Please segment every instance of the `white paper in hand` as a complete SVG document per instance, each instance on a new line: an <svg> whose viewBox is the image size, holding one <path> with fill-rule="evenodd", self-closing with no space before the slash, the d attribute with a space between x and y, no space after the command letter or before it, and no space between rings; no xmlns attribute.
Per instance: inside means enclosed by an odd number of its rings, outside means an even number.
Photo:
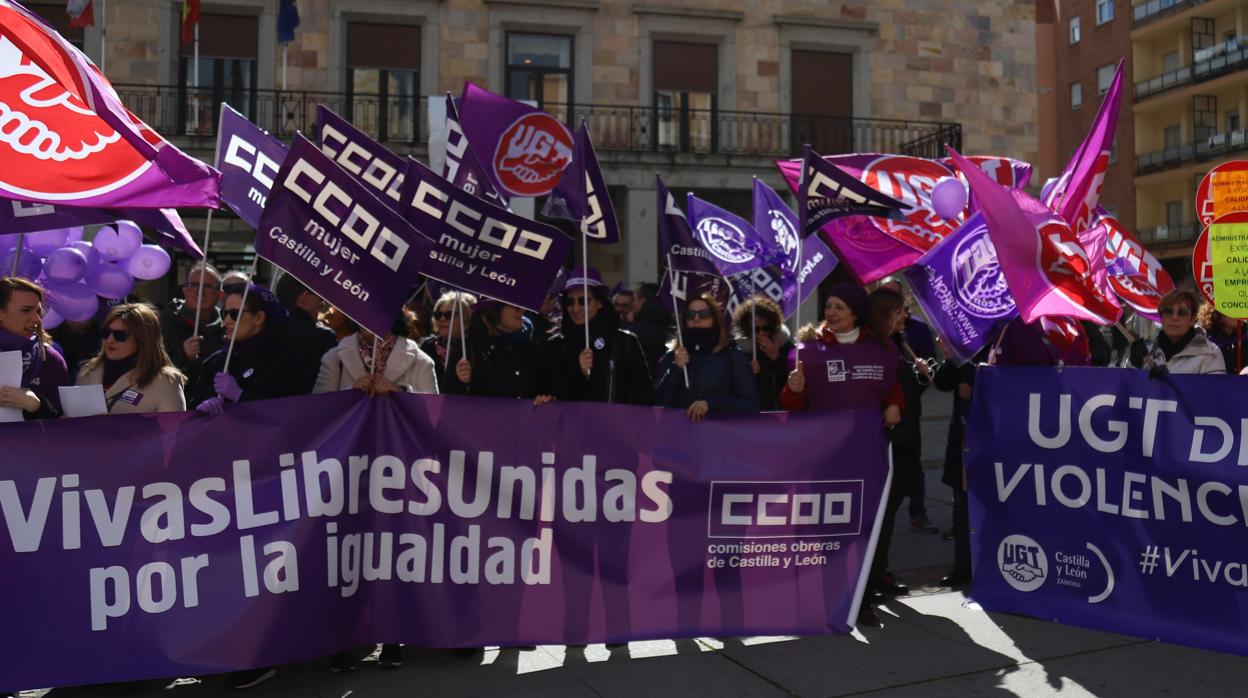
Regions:
<svg viewBox="0 0 1248 698"><path fill-rule="evenodd" d="M63 414L67 417L73 418L107 414L108 412L102 385L97 384L93 385L71 386L59 386L59 391Z"/></svg>
<svg viewBox="0 0 1248 698"><path fill-rule="evenodd" d="M22 359L20 351L0 352L0 386L20 386L22 371ZM19 422L24 420L22 411L19 407L5 406L0 406L0 422Z"/></svg>

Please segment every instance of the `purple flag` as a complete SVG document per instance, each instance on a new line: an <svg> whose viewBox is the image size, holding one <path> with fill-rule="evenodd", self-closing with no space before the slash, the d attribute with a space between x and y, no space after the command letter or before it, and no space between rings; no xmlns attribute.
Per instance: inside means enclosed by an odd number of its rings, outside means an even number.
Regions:
<svg viewBox="0 0 1248 698"><path fill-rule="evenodd" d="M1062 215L1076 235L1094 226L1102 188L1115 138L1121 99L1124 61L1120 60L1113 80L1103 99L1090 131L1045 200L1045 204Z"/></svg>
<svg viewBox="0 0 1248 698"><path fill-rule="evenodd" d="M393 393L371 399L349 390L294 398L232 404L214 419L187 413L105 416L0 425L6 455L0 462L0 546L6 566L0 585L9 631L0 636L0 685L45 687L207 674L316 659L374 641L405 642L427 647L620 642L636 639L849 633L855 620L874 549L890 471L886 433L877 410L766 414L714 414L693 425L682 409L557 402L535 408L527 401Z"/></svg>
<svg viewBox="0 0 1248 698"><path fill-rule="evenodd" d="M670 269L718 276L719 272L712 260L710 253L695 240L684 212L679 209L674 199L657 174L656 183L659 247Z"/></svg>
<svg viewBox="0 0 1248 698"><path fill-rule="evenodd" d="M573 135L565 125L549 114L466 82L460 104L461 125L475 151L485 159L484 166L496 188L513 196L532 197L547 194L558 184L563 172L573 159Z"/></svg>
<svg viewBox="0 0 1248 698"><path fill-rule="evenodd" d="M251 227L256 230L268 195L287 152L286 145L226 104L221 104L215 166L222 172L221 193L222 202Z"/></svg>
<svg viewBox="0 0 1248 698"><path fill-rule="evenodd" d="M165 247L181 250L198 259L204 258L204 254L187 230L177 210L169 207L159 209L122 209L113 212L118 219L127 219L153 230L156 235L156 242Z"/></svg>
<svg viewBox="0 0 1248 698"><path fill-rule="evenodd" d="M510 204L506 197L499 193L483 169L462 128L458 112L457 100L448 94L446 98L446 125L447 135L446 154L442 176L463 190L478 196L507 210L511 210Z"/></svg>
<svg viewBox="0 0 1248 698"><path fill-rule="evenodd" d="M782 263L785 259L785 253L770 240L762 239L747 221L732 213L698 198L691 193L687 197L688 222L698 242L710 253L710 259L721 275L726 276L746 272L764 265Z"/></svg>
<svg viewBox="0 0 1248 698"><path fill-rule="evenodd" d="M298 134L276 179L262 215L256 238L256 253L285 270L332 305L378 336L388 335L409 295L433 245L356 177L342 169L305 137Z"/></svg>
<svg viewBox="0 0 1248 698"><path fill-rule="evenodd" d="M577 221L583 234L591 241L603 244L611 244L620 241L620 233L612 203L585 125L583 121L575 136L573 160L566 170L560 182L550 194L543 208L543 215Z"/></svg>
<svg viewBox="0 0 1248 698"><path fill-rule="evenodd" d="M780 304L786 317L793 314L800 303L804 301L835 268L838 263L837 258L819 236L810 236L798 244L798 232L799 222L797 217L776 192L756 177L754 181L753 210L753 227L760 236L771 236L774 246L783 253L784 259L779 268L782 293ZM771 284L762 283L763 279L755 272L753 285L758 289L772 288ZM799 280L802 290L802 298L796 297ZM773 276L768 270L767 276Z"/></svg>
<svg viewBox="0 0 1248 698"><path fill-rule="evenodd" d="M407 167L405 159L389 150L350 123L321 104L317 105L317 138L321 151L347 172L354 176L380 196L384 202L396 211L401 210L400 199Z"/></svg>
<svg viewBox="0 0 1248 698"><path fill-rule="evenodd" d="M462 190L417 161L409 159L402 195L402 215L436 243L422 273L451 285L538 312L544 300L552 279L567 258L573 242L557 228L521 217Z"/></svg>
<svg viewBox="0 0 1248 698"><path fill-rule="evenodd" d="M0 0L0 60L6 80L0 81L0 102L5 105L7 127L0 129L0 195L13 199L96 208L218 207L220 173L175 148L127 110L111 85L83 53L15 1Z"/></svg>
<svg viewBox="0 0 1248 698"><path fill-rule="evenodd" d="M798 217L801 222L801 233L803 237L809 236L831 221L846 216L867 216L889 218L897 218L905 207L903 203L872 188L833 165L827 162L812 149L806 145L803 162L803 177L798 189Z"/></svg>
<svg viewBox="0 0 1248 698"><path fill-rule="evenodd" d="M0 199L0 229L6 234L28 233L72 227L107 224L119 220L129 220L140 224L155 242L165 247L180 250L198 259L203 258L203 253L187 231L176 209L97 209L68 206L59 206L4 199Z"/></svg>
<svg viewBox="0 0 1248 698"><path fill-rule="evenodd" d="M714 297L727 314L733 301L733 290L723 278L717 275L669 269L663 273L658 300L665 310L673 310L678 317L682 314L689 300L705 295Z"/></svg>
<svg viewBox="0 0 1248 698"><path fill-rule="evenodd" d="M946 237L904 272L916 300L959 364L968 361L996 336L1002 327L1019 313L1011 294L982 214L978 213L967 220L957 231Z"/></svg>

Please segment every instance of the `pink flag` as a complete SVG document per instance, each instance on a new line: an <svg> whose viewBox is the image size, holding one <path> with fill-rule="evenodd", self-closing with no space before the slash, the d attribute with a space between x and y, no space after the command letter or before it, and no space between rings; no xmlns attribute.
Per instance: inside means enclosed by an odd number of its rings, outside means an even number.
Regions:
<svg viewBox="0 0 1248 698"><path fill-rule="evenodd" d="M983 213L1001 265L1024 322L1030 323L1043 316L1067 316L1103 324L1115 323L1121 315L1121 309L1114 300L1098 291L1093 276L1093 267L1078 238L1062 217L1022 191L1003 187L951 148L950 153L966 177Z"/></svg>
<svg viewBox="0 0 1248 698"><path fill-rule="evenodd" d="M102 208L218 207L220 173L176 149L125 109L111 85L83 54L34 15L12 0L0 0L0 103L7 105L0 133L0 197L36 202Z"/></svg>
<svg viewBox="0 0 1248 698"><path fill-rule="evenodd" d="M1108 281L1118 298L1129 305L1134 311L1156 322L1161 322L1158 312L1159 300L1175 288L1173 280L1157 259L1140 243L1138 239L1104 208L1100 206L1096 220L1098 225L1105 225L1107 232L1106 261L1115 268L1122 269L1120 274L1110 269Z"/></svg>
<svg viewBox="0 0 1248 698"><path fill-rule="evenodd" d="M1045 199L1045 203L1053 210L1061 214L1075 232L1079 233L1093 226L1102 188L1114 142L1120 106L1123 77L1123 62L1120 61L1113 80L1101 104L1090 131Z"/></svg>
<svg viewBox="0 0 1248 698"><path fill-rule="evenodd" d="M821 229L820 233L846 267L862 285L869 284L915 263L923 253L879 231L872 218L864 217L849 217L833 221Z"/></svg>

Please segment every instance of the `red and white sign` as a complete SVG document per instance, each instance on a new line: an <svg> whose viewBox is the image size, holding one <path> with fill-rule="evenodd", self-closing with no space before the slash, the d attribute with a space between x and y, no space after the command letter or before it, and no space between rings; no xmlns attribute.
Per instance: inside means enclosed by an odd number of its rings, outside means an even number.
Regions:
<svg viewBox="0 0 1248 698"><path fill-rule="evenodd" d="M932 209L931 194L937 182L955 173L935 161L905 156L883 156L868 164L862 172L861 180L873 188L906 204L904 220L880 219L873 222L885 233L904 243L921 251L928 251L960 225L960 221L945 219Z"/></svg>
<svg viewBox="0 0 1248 698"><path fill-rule="evenodd" d="M1215 167L1204 176L1198 187L1196 201L1198 220L1203 227L1209 226L1216 218L1234 212L1248 210L1248 161L1231 161Z"/></svg>
<svg viewBox="0 0 1248 698"><path fill-rule="evenodd" d="M552 191L561 179L563 171L571 162L574 142L570 130L556 119L546 113L534 112L519 117L505 130L497 145L492 162L499 182L511 194L523 197L544 195Z"/></svg>
<svg viewBox="0 0 1248 698"><path fill-rule="evenodd" d="M1210 255L1209 229L1207 225L1197 240L1193 249L1192 261L1193 275L1197 283L1197 286L1201 293L1210 304L1214 303L1213 271Z"/></svg>
<svg viewBox="0 0 1248 698"><path fill-rule="evenodd" d="M1101 208L1094 220L1094 225L1106 225L1108 232L1105 253L1106 265L1120 259L1125 260L1133 273L1129 275L1109 275L1108 280L1115 293L1136 312L1158 320L1158 305L1161 298L1174 289L1173 280L1157 259L1114 217Z"/></svg>

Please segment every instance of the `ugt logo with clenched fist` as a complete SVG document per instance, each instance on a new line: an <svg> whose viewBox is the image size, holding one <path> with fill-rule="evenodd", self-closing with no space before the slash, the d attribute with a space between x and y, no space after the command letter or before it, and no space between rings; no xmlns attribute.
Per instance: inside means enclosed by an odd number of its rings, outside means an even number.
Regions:
<svg viewBox="0 0 1248 698"><path fill-rule="evenodd" d="M505 130L496 147L493 162L496 175L504 189L516 196L531 197L549 193L558 183L565 168L572 162L573 138L569 130L559 121L547 114L535 112L526 114L517 119Z"/></svg>

